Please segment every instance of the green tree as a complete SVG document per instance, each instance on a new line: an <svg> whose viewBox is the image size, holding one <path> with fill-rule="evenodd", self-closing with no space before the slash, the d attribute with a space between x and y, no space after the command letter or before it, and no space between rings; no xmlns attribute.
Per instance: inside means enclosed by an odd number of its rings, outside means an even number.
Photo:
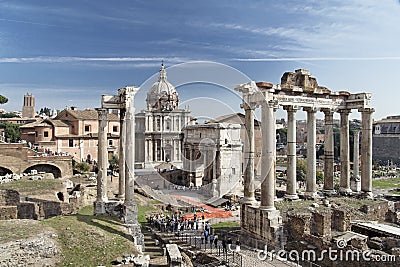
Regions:
<svg viewBox="0 0 400 267"><path fill-rule="evenodd" d="M2 95L0 95L0 104L4 104L8 102L8 98L7 98Z"/></svg>
<svg viewBox="0 0 400 267"><path fill-rule="evenodd" d="M39 114L44 114L48 116L52 115L51 114L51 109L47 107L44 107L40 109Z"/></svg>
<svg viewBox="0 0 400 267"><path fill-rule="evenodd" d="M74 166L74 170L75 170L80 173L85 173L89 171L90 170L90 166L85 162L81 162L79 163L75 163Z"/></svg>
<svg viewBox="0 0 400 267"><path fill-rule="evenodd" d="M18 117L18 115L12 112L7 112L9 113L0 114L0 118L13 118Z"/></svg>
<svg viewBox="0 0 400 267"><path fill-rule="evenodd" d="M278 138L277 142L280 143L286 144L287 142L287 128L280 128L282 129L277 129L276 131L277 139L279 136L279 140Z"/></svg>
<svg viewBox="0 0 400 267"><path fill-rule="evenodd" d="M109 168L111 171L111 176L114 171L118 171L119 169L119 160L118 156L114 155L109 159Z"/></svg>
<svg viewBox="0 0 400 267"><path fill-rule="evenodd" d="M324 173L321 171L317 171L316 174L316 182L319 184L323 183L324 179Z"/></svg>
<svg viewBox="0 0 400 267"><path fill-rule="evenodd" d="M12 142L10 143L17 142L20 140L20 128L19 130L20 125L19 124L7 123L2 123L1 125L0 123L0 128L4 129L4 135L6 139L7 142Z"/></svg>
<svg viewBox="0 0 400 267"><path fill-rule="evenodd" d="M296 162L296 177L297 181L305 181L306 179L306 160L302 159L297 159Z"/></svg>

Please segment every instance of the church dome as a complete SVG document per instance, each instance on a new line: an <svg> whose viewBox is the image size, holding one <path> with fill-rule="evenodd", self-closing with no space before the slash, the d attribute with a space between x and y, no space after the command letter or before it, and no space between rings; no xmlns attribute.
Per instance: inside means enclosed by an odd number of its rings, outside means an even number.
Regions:
<svg viewBox="0 0 400 267"><path fill-rule="evenodd" d="M167 81L166 71L163 63L159 72L158 81L154 83L148 92L146 101L147 103L147 109L149 110L170 111L174 109L178 106L178 94L175 88L172 84Z"/></svg>

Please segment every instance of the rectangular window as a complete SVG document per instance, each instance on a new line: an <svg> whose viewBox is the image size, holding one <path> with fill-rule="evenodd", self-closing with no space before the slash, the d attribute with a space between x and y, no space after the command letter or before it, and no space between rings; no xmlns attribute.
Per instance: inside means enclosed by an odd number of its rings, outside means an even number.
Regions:
<svg viewBox="0 0 400 267"><path fill-rule="evenodd" d="M118 126L113 126L113 132L118 132Z"/></svg>
<svg viewBox="0 0 400 267"><path fill-rule="evenodd" d="M86 125L84 126L85 128L85 132L90 132L90 125Z"/></svg>
<svg viewBox="0 0 400 267"><path fill-rule="evenodd" d="M74 140L72 139L67 140L69 141L69 147L73 147L74 145Z"/></svg>
<svg viewBox="0 0 400 267"><path fill-rule="evenodd" d="M109 146L113 146L113 140L108 140L108 142Z"/></svg>
<svg viewBox="0 0 400 267"><path fill-rule="evenodd" d="M38 133L39 132L35 131L35 137L38 137Z"/></svg>
<svg viewBox="0 0 400 267"><path fill-rule="evenodd" d="M233 175L237 174L235 172L235 168L232 168L232 175Z"/></svg>
<svg viewBox="0 0 400 267"><path fill-rule="evenodd" d="M44 137L48 137L49 135L48 131L44 131Z"/></svg>

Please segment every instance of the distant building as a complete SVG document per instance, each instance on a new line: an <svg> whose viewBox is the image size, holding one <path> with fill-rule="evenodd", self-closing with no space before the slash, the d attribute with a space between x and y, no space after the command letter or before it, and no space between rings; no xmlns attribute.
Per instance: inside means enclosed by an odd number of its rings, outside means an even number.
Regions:
<svg viewBox="0 0 400 267"><path fill-rule="evenodd" d="M67 153L73 156L76 161L86 161L91 162L97 159L98 127L98 114L96 110L76 110L76 108L62 110L55 119L43 119L21 126L21 139L31 144L32 147L37 147L41 150L49 150L53 153ZM119 123L119 119L118 115L110 113L108 116L108 148L109 158L113 155L118 155Z"/></svg>
<svg viewBox="0 0 400 267"><path fill-rule="evenodd" d="M177 167L182 167L182 161L183 133L182 128L191 123L192 118L188 109L178 109L179 99L178 94L174 86L167 81L166 71L163 64L159 72L158 81L154 83L147 94L146 102L147 108L139 113L135 115L136 129L135 133L136 145L136 152L135 159L137 163L143 167L153 167L163 162L168 162Z"/></svg>
<svg viewBox="0 0 400 267"><path fill-rule="evenodd" d="M234 114L229 114L218 117L209 121L208 123L223 123L238 124L241 126L240 131L240 139L243 146L245 141L246 136L245 119L245 115L241 113L232 113ZM257 175L261 175L261 164L260 164L262 144L261 133L261 122L255 119L254 122L254 126L255 148L255 166ZM244 170L244 152L242 155L241 168L241 172L245 171Z"/></svg>
<svg viewBox="0 0 400 267"><path fill-rule="evenodd" d="M35 118L36 114L35 107L35 99L33 95L28 93L24 95L24 100L22 110L22 117L25 118Z"/></svg>
<svg viewBox="0 0 400 267"><path fill-rule="evenodd" d="M220 197L230 192L230 190L241 183L242 145L240 134L241 127L240 124L217 123L209 123L207 124L191 125L184 128L184 154L186 159L183 166L184 174L187 187L188 186L202 187L209 196Z"/></svg>
<svg viewBox="0 0 400 267"><path fill-rule="evenodd" d="M400 164L400 115L395 116L389 116L381 120L374 122L373 127L373 143L372 141L373 149L373 160L382 161L384 162L391 161L394 163Z"/></svg>

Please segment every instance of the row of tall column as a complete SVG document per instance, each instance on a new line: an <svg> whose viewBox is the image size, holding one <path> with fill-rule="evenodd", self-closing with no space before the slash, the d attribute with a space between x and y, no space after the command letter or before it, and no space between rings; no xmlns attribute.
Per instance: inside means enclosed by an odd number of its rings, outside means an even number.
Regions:
<svg viewBox="0 0 400 267"><path fill-rule="evenodd" d="M123 209L124 220L126 224L137 224L137 207L134 198L134 175L135 153L135 117L134 96L138 89L135 87L126 87L119 90L120 104L120 125L119 170L119 198L124 201L124 211ZM95 213L105 213L106 204L108 200L107 193L107 171L108 163L107 140L107 118L108 110L104 108L97 109L99 117L98 144L98 162L97 191L97 198L95 206Z"/></svg>
<svg viewBox="0 0 400 267"><path fill-rule="evenodd" d="M262 116L261 120L262 142L261 176L262 180L261 187L261 209L274 210L276 171L276 128L275 130L277 104L270 101L262 101L261 109ZM254 189L254 111L256 107L244 102L242 106L245 111L245 126L247 135L244 148L245 158L244 187L244 196L243 203L251 205L255 203ZM361 157L361 189L366 196L372 197L372 114L375 110L371 108L359 109L362 115L362 127L361 132L362 136ZM293 105L283 107L287 112L287 186L285 198L290 199L297 199L296 158L296 112L299 108ZM307 112L307 160L306 189L305 196L312 198L317 197L316 170L316 116L317 108L304 107L303 110ZM351 110L338 110L340 117L340 157L341 171L339 192L344 193L351 193L350 184L349 114ZM325 155L324 170L324 191L328 193L334 191L334 145L333 128L334 124L333 117L334 111L330 109L322 109L325 115L325 138L324 151ZM358 176L358 156L356 157L354 171ZM358 155L358 146L356 150Z"/></svg>

